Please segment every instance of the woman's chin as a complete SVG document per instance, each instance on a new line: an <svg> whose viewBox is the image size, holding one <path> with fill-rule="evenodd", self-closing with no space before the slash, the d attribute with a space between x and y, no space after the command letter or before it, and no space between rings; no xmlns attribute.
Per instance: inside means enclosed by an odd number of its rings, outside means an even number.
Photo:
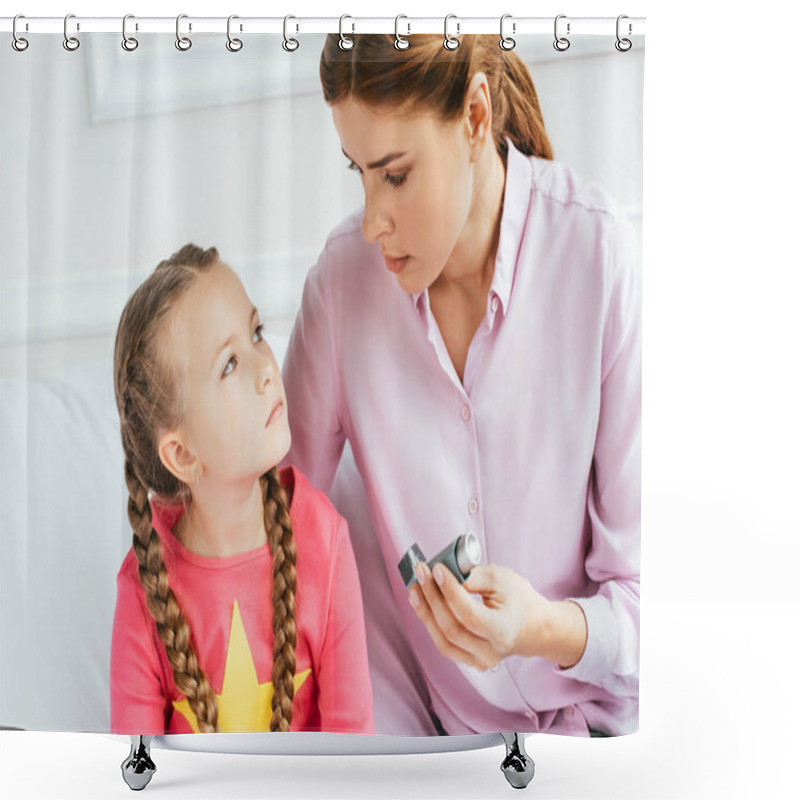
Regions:
<svg viewBox="0 0 800 800"><path fill-rule="evenodd" d="M427 287L427 283L417 275L407 275L404 271L395 276L399 288L406 293L412 295L419 294L425 291Z"/></svg>

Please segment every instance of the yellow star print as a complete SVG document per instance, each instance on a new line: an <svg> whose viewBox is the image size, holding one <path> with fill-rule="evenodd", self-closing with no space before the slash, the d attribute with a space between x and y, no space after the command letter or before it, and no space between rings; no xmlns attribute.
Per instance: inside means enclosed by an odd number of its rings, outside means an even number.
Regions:
<svg viewBox="0 0 800 800"><path fill-rule="evenodd" d="M271 681L259 684L237 600L234 600L222 692L216 696L218 704L218 729L222 732L248 732L269 731L272 713L271 704L273 686ZM173 707L186 718L194 732L199 732L199 725L187 699L183 698L179 701L173 701ZM295 694L311 672L310 668L294 676L294 688Z"/></svg>

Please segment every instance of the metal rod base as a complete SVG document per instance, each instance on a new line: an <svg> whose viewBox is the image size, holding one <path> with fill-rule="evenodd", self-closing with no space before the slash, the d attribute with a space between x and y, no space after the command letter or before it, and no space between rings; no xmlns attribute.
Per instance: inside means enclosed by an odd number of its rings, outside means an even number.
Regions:
<svg viewBox="0 0 800 800"><path fill-rule="evenodd" d="M149 783L157 768L150 756L150 746L153 736L131 735L131 748L129 756L121 765L123 779L132 790L137 791L144 789Z"/></svg>
<svg viewBox="0 0 800 800"><path fill-rule="evenodd" d="M501 733L506 747L506 756L500 767L510 785L515 788L522 789L526 787L534 777L535 767L533 760L527 754L524 747L524 736L516 733Z"/></svg>

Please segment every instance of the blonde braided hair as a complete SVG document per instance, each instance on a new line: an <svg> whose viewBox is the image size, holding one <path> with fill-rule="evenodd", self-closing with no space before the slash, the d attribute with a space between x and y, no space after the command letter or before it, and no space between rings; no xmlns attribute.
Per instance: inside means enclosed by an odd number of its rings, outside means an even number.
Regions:
<svg viewBox="0 0 800 800"><path fill-rule="evenodd" d="M289 514L289 498L280 481L277 469L271 469L261 480L264 502L265 518L272 521L268 536L269 549L273 555L272 615L272 627L274 636L272 678L273 685L271 731L288 731L292 717L292 703L294 692L296 629L295 619L296 575L296 549Z"/></svg>
<svg viewBox="0 0 800 800"><path fill-rule="evenodd" d="M179 389L159 347L164 320L200 274L220 262L216 248L204 250L190 243L161 263L128 300L121 317L115 342L114 365L115 393L125 457L125 478L129 494L128 515L133 533L133 547L149 609L173 670L176 687L185 695L202 732L217 732L218 705L213 689L198 662L190 627L170 586L159 535L153 527L149 490L166 501L191 502L191 489L165 468L158 455L157 431L176 427L181 417ZM296 641L295 604L296 588L296 549L289 515L290 499L282 484L276 467L260 477L268 545L273 561L273 686L271 731L289 731L292 718L293 682L296 667L294 652Z"/></svg>

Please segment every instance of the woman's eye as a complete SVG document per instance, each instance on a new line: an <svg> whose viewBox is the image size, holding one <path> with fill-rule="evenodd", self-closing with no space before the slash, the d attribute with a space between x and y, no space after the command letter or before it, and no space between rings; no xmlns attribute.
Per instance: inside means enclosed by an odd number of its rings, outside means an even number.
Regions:
<svg viewBox="0 0 800 800"><path fill-rule="evenodd" d="M263 324L259 324L254 330L253 339L254 343L261 341L263 341Z"/></svg>
<svg viewBox="0 0 800 800"><path fill-rule="evenodd" d="M222 377L224 377L231 373L235 369L237 362L236 356L232 356L226 363L222 373Z"/></svg>
<svg viewBox="0 0 800 800"><path fill-rule="evenodd" d="M384 177L385 182L389 183L391 185L396 188L402 185L405 182L407 175L406 171L402 173L396 174L386 173Z"/></svg>
<svg viewBox="0 0 800 800"><path fill-rule="evenodd" d="M348 165L348 169L355 172L360 174L361 170L356 163L351 160Z"/></svg>

